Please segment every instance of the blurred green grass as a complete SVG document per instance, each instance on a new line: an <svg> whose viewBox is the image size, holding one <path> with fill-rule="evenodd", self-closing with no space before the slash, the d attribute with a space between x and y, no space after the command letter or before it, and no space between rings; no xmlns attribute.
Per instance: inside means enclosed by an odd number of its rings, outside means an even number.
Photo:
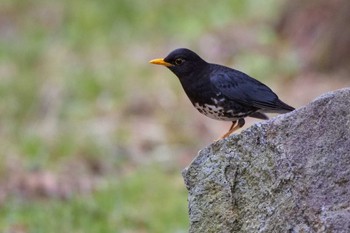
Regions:
<svg viewBox="0 0 350 233"><path fill-rule="evenodd" d="M35 233L46 232L156 232L184 232L188 225L187 214L186 193L183 188L182 180L177 173L170 173L153 166L146 169L142 169L117 181L108 181L94 194L82 196L76 195L67 201L51 199L49 200L35 200L29 201L13 197L1 207L0 218L0 229L4 232L17 232L16 230L24 229L18 232L31 232ZM167 182L172 179L172 183Z"/></svg>
<svg viewBox="0 0 350 233"><path fill-rule="evenodd" d="M236 29L230 26L234 22L256 21L274 18L278 5L276 0L222 1L218 4L208 0L198 2L180 1L143 1L109 0L101 2L89 0L60 1L46 0L3 0L0 4L0 141L0 173L4 175L0 182L0 187L11 187L12 175L48 170L58 174L66 167L71 168L71 175L87 179L92 176L101 176L105 183L102 188L96 184L95 191L75 194L67 200L50 196L23 198L21 189L4 188L0 193L0 231L15 232L17 227L26 232L185 232L188 226L185 188L181 181L180 171L190 158L171 156L186 153L178 147L195 147L188 154L193 157L200 143L195 137L202 134L194 122L188 121L182 111L175 111L169 120L169 109L180 109L183 98L178 84L175 79L165 79L148 66L148 60L179 46L200 47L197 43L201 36L219 30L230 31ZM274 62L258 56L244 54L238 54L239 67L248 66L252 74L258 73L265 77L275 72L264 67ZM274 40L274 36L266 26L254 40L268 43ZM169 175L162 169L154 168L148 164L157 164L176 172ZM75 160L87 167L82 170L74 167Z"/></svg>

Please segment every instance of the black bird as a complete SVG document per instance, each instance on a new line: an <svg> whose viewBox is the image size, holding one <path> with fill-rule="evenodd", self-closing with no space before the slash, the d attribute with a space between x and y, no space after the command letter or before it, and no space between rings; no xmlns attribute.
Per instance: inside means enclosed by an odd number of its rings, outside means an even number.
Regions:
<svg viewBox="0 0 350 233"><path fill-rule="evenodd" d="M248 116L261 119L269 119L264 113L286 113L294 110L294 108L282 102L274 92L268 87L255 79L240 71L226 67L221 65L208 63L191 50L184 48L180 48L173 51L163 59L154 59L149 62L153 64L163 65L170 69L179 79L184 90L195 108L201 113L213 119L233 122L228 132L223 135L220 139L228 137L231 133L240 128L245 124L244 118Z"/></svg>

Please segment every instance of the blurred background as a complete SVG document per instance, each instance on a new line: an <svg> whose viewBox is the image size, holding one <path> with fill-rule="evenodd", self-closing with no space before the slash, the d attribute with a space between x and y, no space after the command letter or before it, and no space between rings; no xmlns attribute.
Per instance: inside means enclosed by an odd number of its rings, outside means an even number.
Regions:
<svg viewBox="0 0 350 233"><path fill-rule="evenodd" d="M109 0L104 1L84 0L0 0L0 231L12 233L43 232L123 232L127 233L188 232L187 193L180 173L191 161L200 149L208 145L228 129L230 123L210 120L200 114L192 107L175 76L165 68L148 64L150 59L166 56L172 50L179 47L187 47L195 51L208 61L237 68L267 84L286 102L297 108L305 105L321 94L350 85L350 2L345 0L280 1L276 0L224 0L213 4L213 1ZM254 120L248 120L245 128L253 124Z"/></svg>

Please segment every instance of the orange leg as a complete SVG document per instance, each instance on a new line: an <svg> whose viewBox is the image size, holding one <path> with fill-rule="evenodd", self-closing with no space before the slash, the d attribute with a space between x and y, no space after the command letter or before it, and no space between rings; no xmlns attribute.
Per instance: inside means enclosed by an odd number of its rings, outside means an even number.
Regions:
<svg viewBox="0 0 350 233"><path fill-rule="evenodd" d="M234 131L238 130L238 129L243 127L245 123L245 120L242 118L239 119L235 121L232 121L232 124L228 132L227 132L218 139L218 140L223 139L227 137L233 133Z"/></svg>

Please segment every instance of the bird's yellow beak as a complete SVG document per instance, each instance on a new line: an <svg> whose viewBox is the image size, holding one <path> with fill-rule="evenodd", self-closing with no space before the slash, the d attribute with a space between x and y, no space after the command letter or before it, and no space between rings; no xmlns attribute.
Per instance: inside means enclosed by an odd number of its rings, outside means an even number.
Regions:
<svg viewBox="0 0 350 233"><path fill-rule="evenodd" d="M154 59L149 62L152 64L154 64L166 66L168 67L173 66L171 63L165 62L163 58L158 58L160 59Z"/></svg>

